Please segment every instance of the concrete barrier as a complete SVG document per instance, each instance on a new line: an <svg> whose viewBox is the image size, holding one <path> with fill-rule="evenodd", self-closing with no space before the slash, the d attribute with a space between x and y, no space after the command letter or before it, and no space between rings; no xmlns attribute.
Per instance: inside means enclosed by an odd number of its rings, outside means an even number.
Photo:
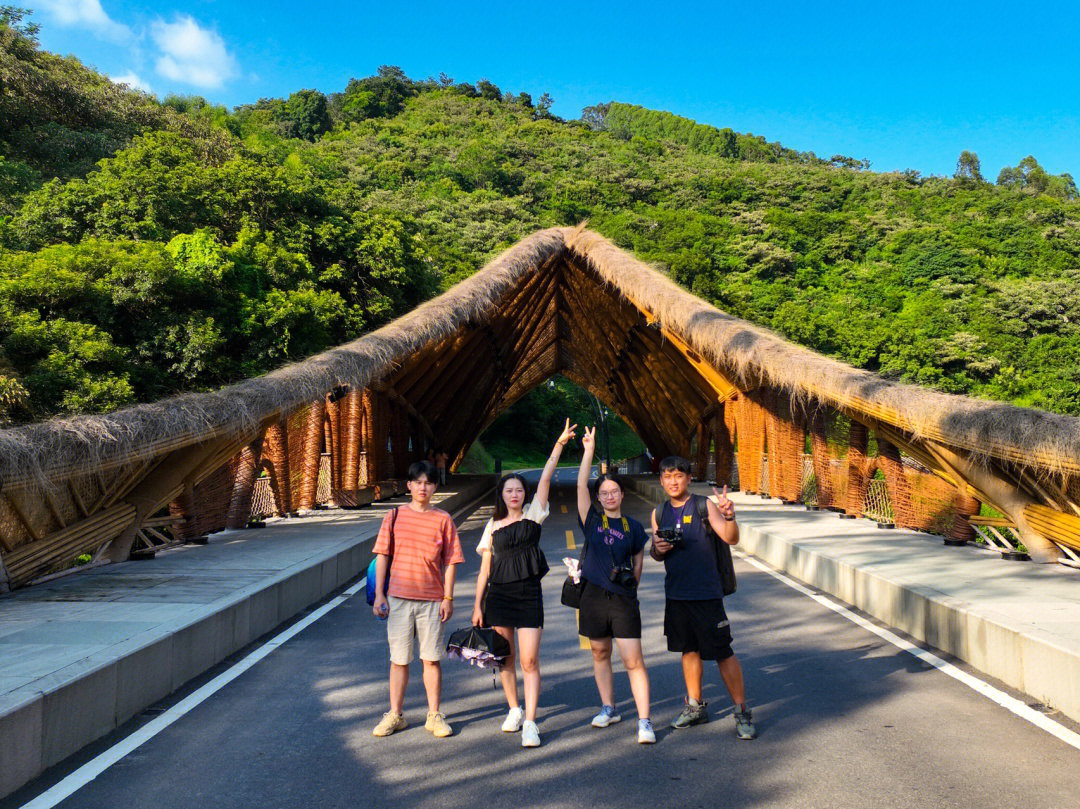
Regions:
<svg viewBox="0 0 1080 809"><path fill-rule="evenodd" d="M1075 571L1059 566L1002 561L998 555L972 547L950 548L943 545L940 537L904 530L882 531L870 520L839 520L833 512L808 512L801 507L734 493L740 529L739 549L909 635L963 661L1074 720L1080 721L1080 582ZM650 502L659 503L666 497L655 476L628 479L628 487ZM694 491L711 494L708 486L694 483Z"/></svg>

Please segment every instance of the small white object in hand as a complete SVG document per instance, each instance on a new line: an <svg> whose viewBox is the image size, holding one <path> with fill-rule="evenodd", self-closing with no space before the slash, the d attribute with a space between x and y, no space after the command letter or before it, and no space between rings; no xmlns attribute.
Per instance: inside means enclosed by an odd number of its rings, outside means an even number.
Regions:
<svg viewBox="0 0 1080 809"><path fill-rule="evenodd" d="M569 576L575 584L580 583L581 572L580 569L579 560L568 557L564 557L562 560L567 567Z"/></svg>

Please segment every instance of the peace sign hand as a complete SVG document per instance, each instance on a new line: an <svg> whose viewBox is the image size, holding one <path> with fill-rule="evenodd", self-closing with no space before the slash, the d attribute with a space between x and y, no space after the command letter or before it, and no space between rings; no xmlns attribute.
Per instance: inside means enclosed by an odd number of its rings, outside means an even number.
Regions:
<svg viewBox="0 0 1080 809"><path fill-rule="evenodd" d="M587 450L595 446L595 434L596 428L594 427L584 429L581 441L583 448Z"/></svg>
<svg viewBox="0 0 1080 809"><path fill-rule="evenodd" d="M569 440L573 439L575 436L576 423L571 426L569 418L567 418L565 426L562 432L556 442L558 445L565 447Z"/></svg>
<svg viewBox="0 0 1080 809"><path fill-rule="evenodd" d="M717 506L720 513L723 518L730 521L735 519L735 510L733 502L728 497L728 486L725 484L722 492L713 487L712 490L717 499Z"/></svg>

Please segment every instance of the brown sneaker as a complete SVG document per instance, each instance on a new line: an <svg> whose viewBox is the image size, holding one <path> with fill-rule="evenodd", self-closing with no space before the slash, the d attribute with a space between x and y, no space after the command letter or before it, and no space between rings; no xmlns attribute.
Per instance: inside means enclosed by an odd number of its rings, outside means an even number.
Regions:
<svg viewBox="0 0 1080 809"><path fill-rule="evenodd" d="M387 711L373 730L373 735L377 737L383 737L388 736L407 727L407 722L402 714L399 714L392 711Z"/></svg>
<svg viewBox="0 0 1080 809"><path fill-rule="evenodd" d="M452 735L452 729L445 720L444 715L440 712L428 712L425 725L425 729L430 732L437 738L444 738Z"/></svg>

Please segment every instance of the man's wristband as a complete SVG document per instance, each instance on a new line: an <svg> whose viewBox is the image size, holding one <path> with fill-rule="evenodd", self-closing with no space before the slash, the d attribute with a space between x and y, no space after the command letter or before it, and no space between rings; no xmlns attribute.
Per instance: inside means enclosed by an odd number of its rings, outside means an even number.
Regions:
<svg viewBox="0 0 1080 809"><path fill-rule="evenodd" d="M733 522L737 519L736 518L735 516L729 517L725 515L721 514L724 520L729 522Z"/></svg>
<svg viewBox="0 0 1080 809"><path fill-rule="evenodd" d="M449 601L453 602L453 596L449 596L443 595L443 600Z"/></svg>

